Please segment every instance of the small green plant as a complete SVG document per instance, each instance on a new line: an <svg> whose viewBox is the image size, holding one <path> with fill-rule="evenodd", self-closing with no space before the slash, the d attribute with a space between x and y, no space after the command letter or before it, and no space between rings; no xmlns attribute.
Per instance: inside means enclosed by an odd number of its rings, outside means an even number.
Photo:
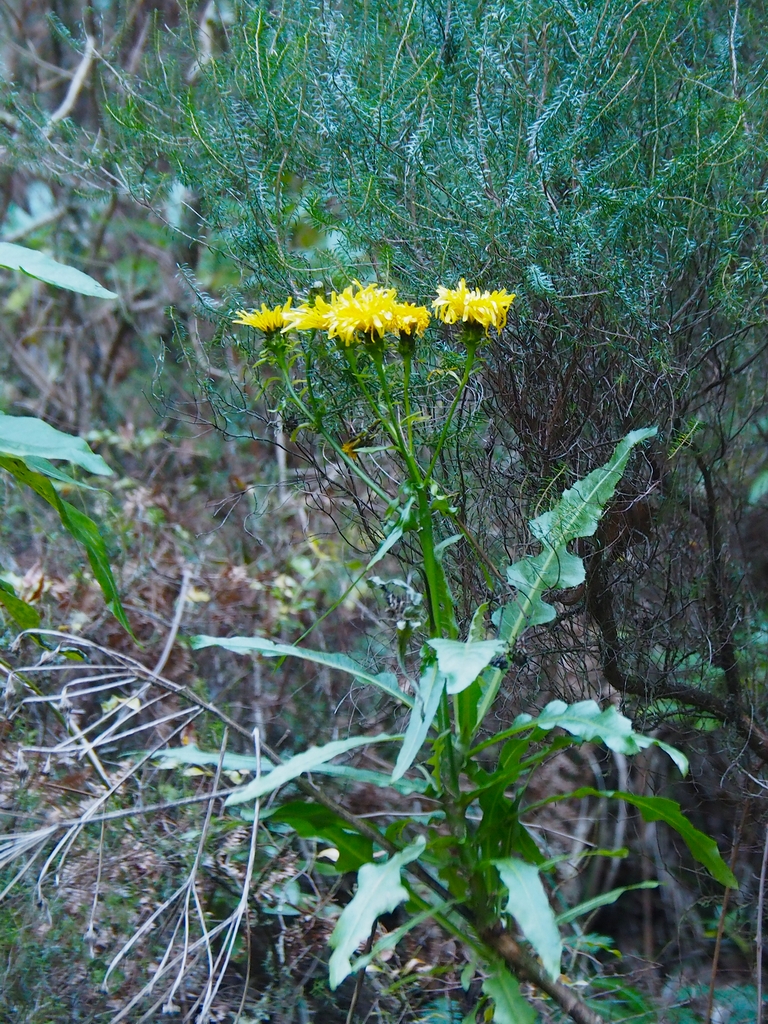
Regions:
<svg viewBox="0 0 768 1024"><path fill-rule="evenodd" d="M557 614L546 593L579 586L586 576L582 558L568 548L574 540L593 536L634 449L656 433L654 428L634 430L619 442L609 460L569 488L528 526L540 549L505 567L507 592L491 615L489 604L478 607L462 637L443 559L450 546L469 537L441 479L441 455L464 431L461 410L482 360L482 345L490 329L501 330L514 296L502 291L469 290L463 279L457 289L440 288L432 307L459 344L460 366L443 375L439 401L429 402L429 388L413 386L418 340L431 319L427 308L399 301L395 290L359 284L293 308L291 303L237 316L264 336L257 364L280 414L317 439L324 453L354 481L355 497L379 514L381 541L367 564L367 573L399 544L407 546L421 586L394 580L402 589L392 661L400 671L370 671L345 653L327 653L262 637L194 637L194 648L215 647L272 658L301 658L339 670L397 700L409 713L404 735L353 736L303 751L279 764L182 747L165 752L166 763L219 764L219 770L256 769L256 779L229 795L227 806L259 809L259 800L309 773L354 774L356 769L330 764L336 756L374 743L398 751L392 775L365 772L368 781L428 798L436 810L426 818L412 818L383 832L345 812L313 787L313 801L291 801L270 810L271 818L334 846L340 869L359 871L355 895L341 913L331 937L330 984L334 989L428 917L436 921L470 951L465 986L479 970L483 981L480 1002L502 1024L532 1021L536 1013L520 990L519 981L533 982L577 1021L595 1023L600 1017L561 976L562 926L618 898L625 889L616 889L556 916L546 889L556 862L545 858L524 821L540 804L525 801L531 774L556 751L590 740L627 756L655 744L686 774L686 756L660 741L637 733L614 705L602 709L593 701L552 701L535 717L523 713L506 728L497 728L490 717L516 646L525 631L553 620ZM694 857L723 885L736 885L714 842L691 825L672 799L601 790L599 796L632 803L646 821L661 821L677 831ZM339 438L343 416L332 396L342 389L358 398L370 426L347 442ZM373 944L377 918L405 903L408 921ZM549 795L543 803L599 793L590 787Z"/></svg>

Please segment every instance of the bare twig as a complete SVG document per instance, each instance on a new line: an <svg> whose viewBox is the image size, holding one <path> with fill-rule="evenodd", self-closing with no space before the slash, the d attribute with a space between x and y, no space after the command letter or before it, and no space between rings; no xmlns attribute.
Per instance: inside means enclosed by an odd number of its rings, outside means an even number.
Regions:
<svg viewBox="0 0 768 1024"><path fill-rule="evenodd" d="M72 77L69 87L62 103L50 116L42 133L47 137L51 132L54 125L68 116L72 111L89 74L95 54L95 39L88 33L85 39L85 48L80 62Z"/></svg>

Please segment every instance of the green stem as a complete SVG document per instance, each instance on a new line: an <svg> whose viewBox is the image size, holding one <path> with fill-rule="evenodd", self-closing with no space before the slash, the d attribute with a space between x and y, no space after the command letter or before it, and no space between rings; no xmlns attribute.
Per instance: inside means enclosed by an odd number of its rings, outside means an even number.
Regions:
<svg viewBox="0 0 768 1024"><path fill-rule="evenodd" d="M381 499L389 504L391 498L362 468L358 463L345 452L333 436L326 431L321 423L317 421L295 390L290 378L284 357L280 356L278 363L288 392L294 405L298 408L308 421L313 423L318 432L335 453L366 486Z"/></svg>
<svg viewBox="0 0 768 1024"><path fill-rule="evenodd" d="M399 419L390 392L383 366L383 360L380 353L372 355L388 411L390 416L391 426L395 441L406 464L413 488L418 489L423 487L424 479L410 447L406 442L401 429Z"/></svg>
<svg viewBox="0 0 768 1024"><path fill-rule="evenodd" d="M409 451L413 452L413 433L410 409L410 382L412 362L412 356L406 353L403 357L403 398L404 410Z"/></svg>
<svg viewBox="0 0 768 1024"><path fill-rule="evenodd" d="M455 411L467 385L473 367L477 343L468 338L466 342L467 352L467 357L463 374L460 383L449 410L434 450L433 456L425 476L425 480L431 479L432 474L446 440Z"/></svg>

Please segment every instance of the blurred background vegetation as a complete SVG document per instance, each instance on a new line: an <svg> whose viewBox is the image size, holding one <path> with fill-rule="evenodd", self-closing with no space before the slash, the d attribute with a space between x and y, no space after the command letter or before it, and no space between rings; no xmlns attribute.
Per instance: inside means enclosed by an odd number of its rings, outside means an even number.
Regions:
<svg viewBox="0 0 768 1024"><path fill-rule="evenodd" d="M765 4L607 0L603 3L346 2L73 3L11 0L0 8L0 62L5 86L0 111L0 238L45 250L119 292L115 303L62 293L11 272L0 277L0 410L36 416L87 439L117 471L108 487L82 499L103 525L139 650L107 613L78 553L36 503L3 480L0 549L4 577L41 610L45 622L151 665L161 656L185 571L190 577L180 635L164 671L285 750L346 734L352 722L389 721L391 708L346 690L330 672L286 671L184 646L188 633L260 633L293 641L313 626L313 646L378 654L394 628L376 594L353 586L381 510L355 505L345 477L328 478L321 454L263 398L252 374L250 341L229 326L233 310L375 278L420 302L459 277L519 294L505 331L486 349L461 445L442 467L464 521L493 565L525 551L524 523L555 493L604 460L616 440L635 426L659 425L659 440L635 464L595 543L584 543L587 583L562 597L557 622L530 634L506 680L500 722L555 698L619 700L641 727L681 746L692 758L692 776L683 784L649 751L632 763L591 750L552 763L552 779L675 796L733 866L741 886L724 900L663 833L589 802L541 823L552 856L585 844L630 846L622 865L602 859L561 882L583 898L616 884L661 878L663 887L631 894L591 922L599 942L587 972L610 1020L754 1021L756 902L765 830L765 765L768 760L768 508L764 504L768 402ZM98 986L114 949L166 895L194 852L197 810L134 822L104 848L104 902L96 944L86 942L99 835L77 849L43 909L31 890L0 908L1 1020L30 1022L111 1020L143 985L157 951L148 940L108 996ZM300 910L307 842L287 833L264 856L261 883L263 949L242 953L215 1019L234 1020L247 960L252 981L243 1020L345 1020L351 992L329 995L323 978L325 922ZM462 1020L461 951L426 932L365 985L363 1020ZM77 803L99 783L81 763L17 773L17 745L52 726L41 716L11 714L2 726L4 830ZM464 541L450 548L450 569L462 620L491 595L475 551ZM221 821L203 884L211 915L227 904L228 825ZM371 429L352 394L336 395L340 435ZM448 339L436 330L422 359L433 374L452 370ZM9 650L16 631L7 623L5 664L24 668L37 654ZM346 799L366 811L372 794L358 787ZM191 976L182 1011L197 998Z"/></svg>

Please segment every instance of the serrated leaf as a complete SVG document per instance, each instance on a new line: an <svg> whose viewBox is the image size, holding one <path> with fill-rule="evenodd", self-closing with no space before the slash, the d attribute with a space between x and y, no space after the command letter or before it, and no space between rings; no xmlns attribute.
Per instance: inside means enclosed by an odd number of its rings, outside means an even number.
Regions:
<svg viewBox="0 0 768 1024"><path fill-rule="evenodd" d="M196 650L211 646L216 646L240 654L258 653L265 657L297 657L303 660L333 668L354 676L362 682L375 686L409 706L413 704L412 699L401 691L398 685L396 676L392 673L386 672L374 675L366 670L351 658L345 655L305 649L294 645L278 643L264 637L239 637L223 638L204 635L197 635L190 638L190 646Z"/></svg>
<svg viewBox="0 0 768 1024"><path fill-rule="evenodd" d="M631 431L616 447L610 460L565 491L554 507L529 523L531 531L542 546L542 551L534 556L527 556L507 568L507 579L519 591L516 600L497 615L500 639L513 642L526 626L545 623L554 619L555 609L543 600L543 594L550 589L575 587L584 581L584 568L582 559L568 551L566 545L576 539L593 535L606 505L611 499L634 447L658 433L655 427Z"/></svg>
<svg viewBox="0 0 768 1024"><path fill-rule="evenodd" d="M41 252L8 242L0 242L0 267L20 271L31 277L60 288L96 298L111 299L117 298L117 293L108 290L87 274L59 262Z"/></svg>
<svg viewBox="0 0 768 1024"><path fill-rule="evenodd" d="M34 417L14 416L0 413L0 453L27 460L30 457L41 460L60 459L76 464L95 475L112 475L112 470L100 455L94 453L83 439L58 430L42 420ZM45 472L45 462L42 466L30 463L32 470Z"/></svg>
<svg viewBox="0 0 768 1024"><path fill-rule="evenodd" d="M312 747L275 767L272 771L252 781L243 790L230 794L224 805L230 806L254 800L274 791L281 786L329 761L334 757L361 746L394 740L399 737L387 735L380 735L372 737L353 737L345 740L333 741L320 747Z"/></svg>
<svg viewBox="0 0 768 1024"><path fill-rule="evenodd" d="M589 914L604 906L613 904L622 895L627 892L642 889L653 889L659 886L659 881L646 881L635 884L616 888L587 900L558 915L556 919L558 925L568 924L579 917Z"/></svg>
<svg viewBox="0 0 768 1024"><path fill-rule="evenodd" d="M483 982L482 991L494 1001L494 1024L535 1024L536 1014L532 1007L522 995L517 981L505 966L501 964L496 964L493 971Z"/></svg>
<svg viewBox="0 0 768 1024"><path fill-rule="evenodd" d="M445 676L447 693L451 695L459 693L471 685L494 658L506 651L506 644L499 640L485 640L466 643L447 639L428 639L427 644L434 649L437 655L438 670Z"/></svg>
<svg viewBox="0 0 768 1024"><path fill-rule="evenodd" d="M408 898L408 892L401 882L400 876L402 868L418 858L424 850L427 841L420 836L416 841L382 864L365 864L358 873L358 883L355 895L343 910L331 936L329 942L334 951L329 962L329 979L331 989L335 989L352 971L351 957L360 944L367 940L378 917L393 910Z"/></svg>
<svg viewBox="0 0 768 1024"><path fill-rule="evenodd" d="M426 668L420 679L413 708L392 776L392 781L396 782L409 769L423 744L436 715L445 686L446 678L439 670L436 662Z"/></svg>
<svg viewBox="0 0 768 1024"><path fill-rule="evenodd" d="M547 973L556 980L560 977L560 965L563 947L555 917L542 883L540 873L537 867L517 858L511 857L492 861L509 893L505 910L514 917L523 934L538 954Z"/></svg>
<svg viewBox="0 0 768 1024"><path fill-rule="evenodd" d="M602 711L594 700L581 701L569 705L562 701L557 700L548 703L537 718L531 720L531 724L547 732L558 727L583 740L599 740L613 751L627 755L633 755L650 746L657 745L667 753L684 776L688 770L688 760L682 752L662 741L635 732L629 719L611 705Z"/></svg>

